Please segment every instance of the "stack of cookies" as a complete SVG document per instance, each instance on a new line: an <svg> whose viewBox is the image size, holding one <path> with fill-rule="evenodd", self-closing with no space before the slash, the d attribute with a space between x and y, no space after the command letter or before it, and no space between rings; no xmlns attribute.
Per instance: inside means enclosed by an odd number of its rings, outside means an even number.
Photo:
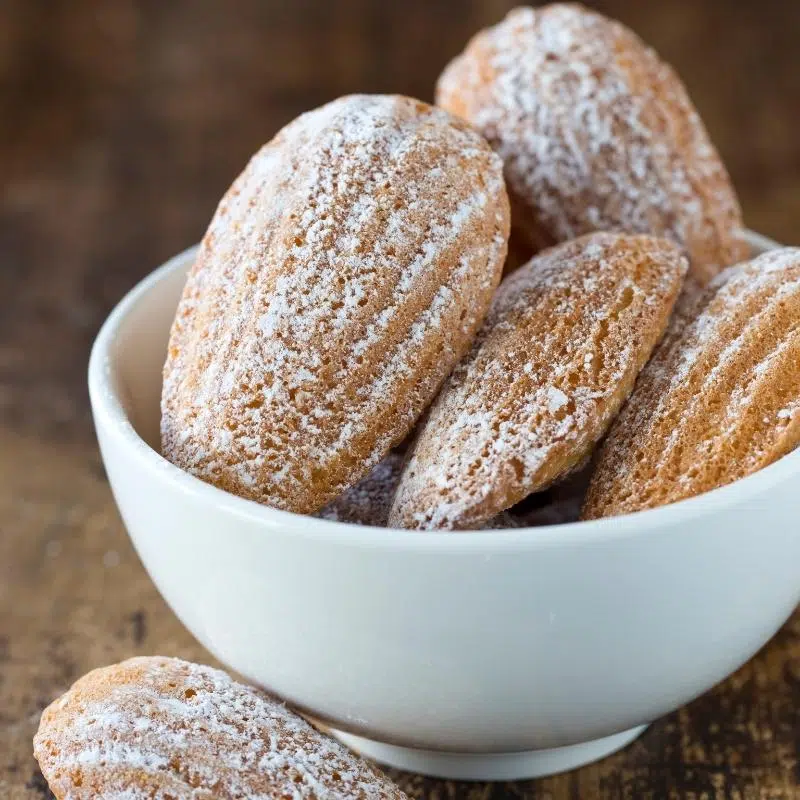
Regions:
<svg viewBox="0 0 800 800"><path fill-rule="evenodd" d="M749 262L740 209L727 172L675 71L626 27L579 6L557 4L538 9L518 8L497 26L480 32L443 72L436 88L437 107L401 96L348 96L299 117L256 154L220 203L189 277L172 328L161 401L163 454L176 465L223 490L284 510L353 523L430 530L499 528L575 520L585 493L584 519L630 512L696 495L763 467L795 447L800 439L800 333L800 252L786 248ZM560 484L572 475L568 498Z"/></svg>

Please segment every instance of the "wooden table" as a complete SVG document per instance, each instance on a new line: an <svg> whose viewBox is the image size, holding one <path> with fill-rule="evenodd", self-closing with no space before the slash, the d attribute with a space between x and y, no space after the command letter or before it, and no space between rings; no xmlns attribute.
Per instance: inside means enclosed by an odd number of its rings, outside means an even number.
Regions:
<svg viewBox="0 0 800 800"><path fill-rule="evenodd" d="M435 74L472 31L500 17L510 4L502 0L383 3L364 0L282 2L166 2L3 0L0 4L0 620L0 798L41 798L49 795L30 753L40 710L84 671L134 654L163 653L204 661L210 659L163 604L131 549L113 504L92 433L84 376L90 341L109 308L132 284L160 262L200 237L219 196L253 151L296 113L346 92L394 90L430 99ZM800 4L776 0L728 2L610 0L601 7L633 25L681 70L733 174L751 226L788 243L800 241L800 138L796 133L800 84L796 39L800 26ZM800 798L800 616L796 616L764 651L716 690L656 724L628 751L569 775L513 786L457 786L400 776L413 796L431 798L734 798L740 800Z"/></svg>

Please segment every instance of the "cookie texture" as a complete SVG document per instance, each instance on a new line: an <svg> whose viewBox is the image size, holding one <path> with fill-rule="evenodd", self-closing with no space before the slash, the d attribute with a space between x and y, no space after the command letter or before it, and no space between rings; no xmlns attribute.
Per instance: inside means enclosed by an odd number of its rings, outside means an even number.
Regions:
<svg viewBox="0 0 800 800"><path fill-rule="evenodd" d="M479 32L439 78L436 95L438 104L474 123L503 157L512 206L513 237L526 238L536 250L593 231L612 230L665 236L680 244L690 255L693 273L704 283L724 267L747 257L739 203L725 168L684 86L672 68L627 27L576 4L554 4L535 9L518 7L496 26Z"/></svg>
<svg viewBox="0 0 800 800"><path fill-rule="evenodd" d="M293 121L253 157L221 202L207 232L181 298L171 332L162 393L162 449L166 458L190 473L227 491L285 510L312 514L361 478L406 434L471 342L499 281L507 245L509 213L500 160L474 128L442 110L402 96L345 96Z"/></svg>
<svg viewBox="0 0 800 800"><path fill-rule="evenodd" d="M326 800L337 798L402 800L407 796L369 765L274 700L212 668L170 658L144 656L90 672L44 711L34 742L34 753L57 800L80 800L100 797L110 800L215 800L284 798Z"/></svg>
<svg viewBox="0 0 800 800"><path fill-rule="evenodd" d="M582 465L630 393L637 375L663 333L687 268L687 261L672 242L654 237L599 233L563 244L543 253L505 279L498 290L489 313L473 347L445 385L421 429L397 489L389 521L392 526L429 529L464 529L476 526Z"/></svg>
<svg viewBox="0 0 800 800"><path fill-rule="evenodd" d="M391 504L402 473L404 461L403 453L393 452L376 465L366 477L323 508L316 516L333 521L378 527L387 527ZM543 510L542 514L521 515L515 516L508 513L503 513L483 524L480 529L494 529L517 528L532 524L552 524L548 522L530 522L529 519L554 519Z"/></svg>
<svg viewBox="0 0 800 800"><path fill-rule="evenodd" d="M585 519L617 515L654 507L691 497L747 476L780 458L800 444L800 248L781 248L724 271L701 293L684 295L662 345L642 373L634 392L602 446L582 514Z"/></svg>

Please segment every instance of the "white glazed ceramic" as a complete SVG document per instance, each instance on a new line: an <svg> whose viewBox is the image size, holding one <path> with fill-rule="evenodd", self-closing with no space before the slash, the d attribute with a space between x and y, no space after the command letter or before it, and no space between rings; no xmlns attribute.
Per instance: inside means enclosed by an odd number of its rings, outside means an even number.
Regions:
<svg viewBox="0 0 800 800"><path fill-rule="evenodd" d="M139 554L163 596L194 635L223 662L336 729L341 739L379 760L430 774L479 779L531 777L584 764L627 744L648 723L710 688L752 656L776 631L800 601L800 451L738 483L677 504L624 517L536 529L463 533L422 533L351 526L273 510L214 489L167 463L158 453L159 400L168 329L194 250L172 259L136 287L115 309L96 338L88 380L98 437L115 497Z"/></svg>

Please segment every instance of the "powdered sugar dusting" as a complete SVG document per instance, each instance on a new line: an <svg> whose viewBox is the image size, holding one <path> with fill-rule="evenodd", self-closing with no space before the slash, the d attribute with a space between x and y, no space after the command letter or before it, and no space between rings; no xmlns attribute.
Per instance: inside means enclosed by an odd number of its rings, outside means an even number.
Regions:
<svg viewBox="0 0 800 800"><path fill-rule="evenodd" d="M386 527L393 498L402 473L404 458L400 453L392 452L374 467L370 473L357 484L344 492L340 497L330 503L317 514L318 517L334 521L381 527ZM516 517L509 514L501 514L482 525L480 529L495 529L516 528L535 523L526 518Z"/></svg>
<svg viewBox="0 0 800 800"><path fill-rule="evenodd" d="M546 392L548 400L548 409L551 413L555 413L569 403L569 399L568 396L558 388L550 386L552 387L547 387Z"/></svg>
<svg viewBox="0 0 800 800"><path fill-rule="evenodd" d="M360 759L278 703L252 688L233 682L224 672L178 660L152 657L134 659L87 675L59 702L46 711L35 741L35 752L46 778L60 795L76 799L100 796L119 799L228 797L233 798L306 798L338 800L345 798L405 798L404 794Z"/></svg>
<svg viewBox="0 0 800 800"><path fill-rule="evenodd" d="M472 528L579 465L611 421L664 328L688 264L676 247L663 240L597 233L549 250L504 279L471 353L459 364L432 408L405 469L393 503L390 524L408 528Z"/></svg>
<svg viewBox="0 0 800 800"><path fill-rule="evenodd" d="M754 260L723 271L697 299L685 298L691 310L679 309L661 347L643 373L634 394L609 435L587 501L586 515L597 516L645 508L687 497L729 482L767 464L800 443L800 377L796 368L800 354L800 248L785 248L765 253Z"/></svg>
<svg viewBox="0 0 800 800"><path fill-rule="evenodd" d="M505 257L509 217L500 161L470 127L441 110L406 98L354 95L299 117L256 155L223 200L208 231L178 309L164 375L162 434L165 455L183 468L223 488L290 511L313 512L368 471L396 443L402 440L449 370L466 349L487 308Z"/></svg>
<svg viewBox="0 0 800 800"><path fill-rule="evenodd" d="M619 230L666 235L688 249L698 278L704 281L724 266L744 257L745 249L738 237L742 216L729 178L679 78L627 28L576 4L552 4L539 9L517 8L503 22L478 34L440 76L436 102L475 123L503 157L510 191L516 201L514 227L526 232L534 246L565 240L593 230Z"/></svg>

